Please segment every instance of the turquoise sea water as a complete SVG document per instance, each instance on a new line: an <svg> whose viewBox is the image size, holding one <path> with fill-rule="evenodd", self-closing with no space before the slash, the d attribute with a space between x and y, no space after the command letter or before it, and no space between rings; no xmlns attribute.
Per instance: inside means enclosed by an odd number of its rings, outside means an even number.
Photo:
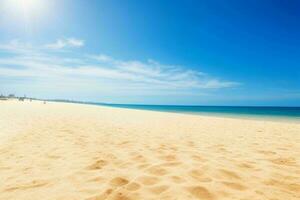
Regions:
<svg viewBox="0 0 300 200"><path fill-rule="evenodd" d="M96 105L115 107L121 108L134 109L146 110L167 112L182 113L201 115L222 116L234 117L255 118L259 118L286 119L300 121L300 107L263 107L241 106L184 106L162 105L144 105L122 104L106 104L90 103Z"/></svg>
<svg viewBox="0 0 300 200"><path fill-rule="evenodd" d="M51 100L54 101L65 102L86 104L102 106L106 106L113 107L131 109L145 110L165 112L181 113L198 115L221 116L239 118L257 118L261 119L284 120L291 120L296 122L300 122L300 107L284 107L250 106L194 106L172 105L149 105L127 104L111 104L103 103L81 102L71 101L55 100Z"/></svg>

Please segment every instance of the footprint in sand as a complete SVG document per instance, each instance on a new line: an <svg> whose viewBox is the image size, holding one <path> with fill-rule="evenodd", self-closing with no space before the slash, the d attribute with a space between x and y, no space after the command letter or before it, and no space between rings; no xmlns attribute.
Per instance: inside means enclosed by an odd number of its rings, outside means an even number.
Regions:
<svg viewBox="0 0 300 200"><path fill-rule="evenodd" d="M188 192L190 193L195 197L202 200L213 200L215 199L213 194L206 189L205 187L199 186L193 186L195 187L191 187L187 188Z"/></svg>
<svg viewBox="0 0 300 200"><path fill-rule="evenodd" d="M172 176L170 177L171 181L173 181L175 183L179 184L187 181L183 178L179 176Z"/></svg>
<svg viewBox="0 0 300 200"><path fill-rule="evenodd" d="M278 158L276 159L270 160L270 162L271 162L278 165L292 166L296 166L296 159L294 158Z"/></svg>
<svg viewBox="0 0 300 200"><path fill-rule="evenodd" d="M144 156L141 155L137 155L133 157L132 160L138 162L144 163L148 161L147 160Z"/></svg>
<svg viewBox="0 0 300 200"><path fill-rule="evenodd" d="M165 161L176 161L177 159L176 155L170 154L171 155L161 156L159 158Z"/></svg>
<svg viewBox="0 0 300 200"><path fill-rule="evenodd" d="M160 179L154 176L141 176L143 177L139 177L137 180L143 184L146 185L153 185L159 182L160 180Z"/></svg>
<svg viewBox="0 0 300 200"><path fill-rule="evenodd" d="M245 186L238 183L230 182L222 182L224 185L232 189L237 190L241 190L239 191L245 190L248 188L246 187Z"/></svg>
<svg viewBox="0 0 300 200"><path fill-rule="evenodd" d="M212 179L204 174L203 171L197 170L192 170L188 172L189 175L196 180L200 182L211 182L212 180Z"/></svg>
<svg viewBox="0 0 300 200"><path fill-rule="evenodd" d="M92 178L88 181L93 182L102 182L106 179L103 177L99 177L101 176L93 178Z"/></svg>
<svg viewBox="0 0 300 200"><path fill-rule="evenodd" d="M160 176L166 175L168 172L166 169L156 166L154 166L152 167L147 170L146 171L151 174L153 175Z"/></svg>
<svg viewBox="0 0 300 200"><path fill-rule="evenodd" d="M131 200L134 198L131 198L128 196L129 195L122 192L117 192L119 193L114 194L112 197L113 200Z"/></svg>
<svg viewBox="0 0 300 200"><path fill-rule="evenodd" d="M103 160L97 160L96 162L86 168L86 169L91 170L97 170L101 169L108 164L107 161Z"/></svg>
<svg viewBox="0 0 300 200"><path fill-rule="evenodd" d="M121 162L117 164L118 167L123 168L127 168L133 165L133 163L131 162Z"/></svg>
<svg viewBox="0 0 300 200"><path fill-rule="evenodd" d="M130 182L126 179L122 177L117 177L115 178L110 181L110 185L119 187L122 186L123 186L129 183Z"/></svg>
<svg viewBox="0 0 300 200"><path fill-rule="evenodd" d="M141 185L135 182L131 182L133 183L129 183L126 187L127 190L131 191L135 191L140 189Z"/></svg>

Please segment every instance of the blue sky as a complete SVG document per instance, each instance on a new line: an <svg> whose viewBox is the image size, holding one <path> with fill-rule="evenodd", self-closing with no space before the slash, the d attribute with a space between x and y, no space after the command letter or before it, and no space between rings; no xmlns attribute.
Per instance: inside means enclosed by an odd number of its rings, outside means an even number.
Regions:
<svg viewBox="0 0 300 200"><path fill-rule="evenodd" d="M286 1L270 0L255 1L221 0L200 1L134 0L123 1L109 0L2 0L0 6L0 93L13 93L43 98L58 98L118 103L175 104L224 105L257 105L300 106L300 12L300 2L295 0Z"/></svg>

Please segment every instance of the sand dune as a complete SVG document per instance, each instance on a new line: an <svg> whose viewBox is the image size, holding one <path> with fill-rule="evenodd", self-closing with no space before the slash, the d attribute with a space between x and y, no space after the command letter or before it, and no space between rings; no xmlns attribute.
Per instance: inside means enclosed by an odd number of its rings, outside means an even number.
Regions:
<svg viewBox="0 0 300 200"><path fill-rule="evenodd" d="M113 199L117 200L144 199L190 199L213 200L222 199L259 200L263 199L274 200L287 200L300 199L300 169L299 165L300 151L300 123L293 123L197 116L133 110L74 104L56 103L26 102L6 101L0 103L0 125L1 129L0 150L0 200L92 200Z"/></svg>

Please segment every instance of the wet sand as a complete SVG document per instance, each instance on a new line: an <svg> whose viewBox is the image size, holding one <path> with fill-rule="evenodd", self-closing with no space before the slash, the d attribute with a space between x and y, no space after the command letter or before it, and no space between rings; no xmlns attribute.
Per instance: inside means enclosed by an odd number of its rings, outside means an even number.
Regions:
<svg viewBox="0 0 300 200"><path fill-rule="evenodd" d="M0 200L59 200L146 199L192 199L211 200L222 199L259 200L263 199L272 200L287 200L300 199L300 123L278 122L257 120L199 116L180 114L115 108L85 105L49 102L45 104L37 101L30 102L0 101Z"/></svg>

